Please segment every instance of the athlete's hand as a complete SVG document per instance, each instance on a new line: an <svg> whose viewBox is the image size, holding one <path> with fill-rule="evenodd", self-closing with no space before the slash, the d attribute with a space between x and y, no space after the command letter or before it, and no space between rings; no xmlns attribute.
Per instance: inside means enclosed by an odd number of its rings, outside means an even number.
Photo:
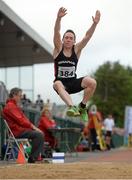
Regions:
<svg viewBox="0 0 132 180"><path fill-rule="evenodd" d="M61 7L58 12L57 17L60 18L64 17L67 13L67 9L66 9L63 7Z"/></svg>
<svg viewBox="0 0 132 180"><path fill-rule="evenodd" d="M98 24L99 20L100 22L100 17L101 15L99 10L97 10L94 18L92 15L93 22L96 24Z"/></svg>

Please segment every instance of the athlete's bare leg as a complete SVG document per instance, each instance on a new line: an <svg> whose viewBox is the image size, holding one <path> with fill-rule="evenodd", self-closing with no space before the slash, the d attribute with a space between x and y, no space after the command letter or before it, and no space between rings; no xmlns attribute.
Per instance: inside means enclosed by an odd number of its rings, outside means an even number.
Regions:
<svg viewBox="0 0 132 180"><path fill-rule="evenodd" d="M70 95L69 94L65 89L65 88L61 81L55 81L54 85L53 86L54 88L57 92L63 101L67 104L68 108L67 113L68 116L80 116L80 112L79 112L77 107L74 106Z"/></svg>
<svg viewBox="0 0 132 180"><path fill-rule="evenodd" d="M79 105L79 111L81 115L81 119L86 122L87 120L88 122L88 115L86 105L88 101L93 94L96 88L96 81L93 79L87 76L83 78L81 85L84 89L84 93L82 101Z"/></svg>
<svg viewBox="0 0 132 180"><path fill-rule="evenodd" d="M60 82L62 81L55 81L54 85L53 86L54 88L57 92L61 98L67 105L68 106L73 106L73 103L71 98L67 91L65 89L62 83Z"/></svg>
<svg viewBox="0 0 132 180"><path fill-rule="evenodd" d="M91 98L96 88L96 81L94 79L87 76L83 78L81 85L84 89L84 94L82 102L84 104L86 104L90 98L90 96Z"/></svg>

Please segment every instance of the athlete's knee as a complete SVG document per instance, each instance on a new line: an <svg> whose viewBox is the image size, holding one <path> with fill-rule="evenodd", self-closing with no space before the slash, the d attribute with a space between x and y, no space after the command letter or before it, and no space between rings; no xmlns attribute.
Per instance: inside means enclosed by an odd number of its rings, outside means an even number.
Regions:
<svg viewBox="0 0 132 180"><path fill-rule="evenodd" d="M63 89L63 86L61 82L62 81L55 81L53 85L53 88L56 89L54 90L58 92L62 87Z"/></svg>
<svg viewBox="0 0 132 180"><path fill-rule="evenodd" d="M95 89L97 85L97 83L95 79L92 79L91 82L93 88Z"/></svg>
<svg viewBox="0 0 132 180"><path fill-rule="evenodd" d="M88 87L94 89L96 88L97 84L96 80L90 77L86 76L86 78L85 76L82 82L83 85L86 89Z"/></svg>

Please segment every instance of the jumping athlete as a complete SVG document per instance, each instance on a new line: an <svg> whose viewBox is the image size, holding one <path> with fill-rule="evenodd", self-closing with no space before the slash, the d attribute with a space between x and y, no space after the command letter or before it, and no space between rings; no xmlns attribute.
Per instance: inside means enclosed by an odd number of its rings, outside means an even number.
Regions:
<svg viewBox="0 0 132 180"><path fill-rule="evenodd" d="M91 38L93 34L100 19L100 13L97 9L95 16L96 17L92 17L93 22L91 26L87 32L86 33L84 37L80 42L76 43L76 36L73 30L67 30L64 34L62 40L60 35L61 21L62 17L64 17L67 13L67 9L66 9L62 7L58 11L54 29L54 49L53 53L55 72L55 78L54 82L53 87L58 94L61 98L67 105L68 106L67 115L70 116L81 116L82 121L87 121L88 119L87 110L86 105L88 101L93 94L96 88L96 81L92 78L87 76L83 77L77 79L76 71L77 67L77 64L82 50L86 45ZM84 90L84 93L83 98L81 102L78 107L74 106L73 102L70 95L81 91L82 90Z"/></svg>

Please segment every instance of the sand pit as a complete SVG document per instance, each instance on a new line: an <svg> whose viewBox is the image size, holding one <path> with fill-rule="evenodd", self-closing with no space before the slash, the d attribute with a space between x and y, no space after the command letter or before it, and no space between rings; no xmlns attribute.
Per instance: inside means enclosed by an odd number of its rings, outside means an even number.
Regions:
<svg viewBox="0 0 132 180"><path fill-rule="evenodd" d="M104 162L98 163L100 162L77 162L79 163L74 163L54 164L45 164L47 163L41 164L35 164L15 165L1 166L0 169L0 178L3 179L132 179L132 163L120 163Z"/></svg>

